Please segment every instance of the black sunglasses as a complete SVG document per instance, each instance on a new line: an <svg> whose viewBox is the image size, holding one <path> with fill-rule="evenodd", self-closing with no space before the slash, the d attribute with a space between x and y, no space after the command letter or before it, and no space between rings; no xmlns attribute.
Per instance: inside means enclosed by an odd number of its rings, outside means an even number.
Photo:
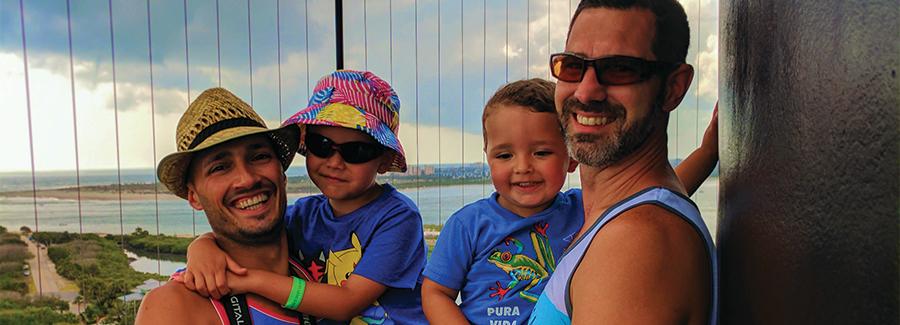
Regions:
<svg viewBox="0 0 900 325"><path fill-rule="evenodd" d="M376 143L362 142L349 142L338 144L332 140L320 134L308 132L305 138L305 143L306 151L320 158L330 158L335 152L339 152L344 161L351 164L359 164L368 162L381 156L385 149L382 145Z"/></svg>
<svg viewBox="0 0 900 325"><path fill-rule="evenodd" d="M551 55L550 60L551 74L560 81L571 82L581 82L589 66L593 66L598 82L604 85L626 85L644 81L656 74L667 74L680 64L656 61L649 61L639 58L627 56L612 56L593 59L589 59L576 54L564 52Z"/></svg>

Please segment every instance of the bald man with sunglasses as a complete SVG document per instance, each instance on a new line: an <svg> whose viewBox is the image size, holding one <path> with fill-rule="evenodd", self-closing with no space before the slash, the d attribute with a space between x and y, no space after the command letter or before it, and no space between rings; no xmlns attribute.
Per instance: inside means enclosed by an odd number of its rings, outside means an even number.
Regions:
<svg viewBox="0 0 900 325"><path fill-rule="evenodd" d="M685 61L690 33L684 9L674 0L612 1L585 0L580 3L572 20L564 52L550 56L551 73L558 79L554 101L566 134L568 151L580 164L585 216L584 225L559 263L536 305L530 324L717 324L717 258L711 237L696 206L685 194L694 191L684 187L669 163L666 131L669 115L680 103L692 82L694 71ZM707 177L717 161L717 145L714 120L700 148L693 154L707 156L690 160L702 162L703 166L681 169L702 171L694 175L679 175L681 179L702 179Z"/></svg>

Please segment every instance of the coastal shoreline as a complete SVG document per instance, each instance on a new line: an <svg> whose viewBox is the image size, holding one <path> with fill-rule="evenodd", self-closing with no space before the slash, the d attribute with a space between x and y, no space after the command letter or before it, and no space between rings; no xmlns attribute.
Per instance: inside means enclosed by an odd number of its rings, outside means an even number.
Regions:
<svg viewBox="0 0 900 325"><path fill-rule="evenodd" d="M133 184L123 184L119 186L115 184L82 186L79 192L79 187L72 187L52 188L33 190L24 190L0 192L0 198L29 198L71 200L118 201L151 201L155 200L164 201L175 201L182 200L158 184L150 183L135 183ZM450 179L446 180L430 179L413 180L409 179L388 181L387 179L377 181L381 184L390 184L400 190L412 188L426 188L446 186L454 186L476 184L482 184L482 179ZM321 193L313 190L317 188L310 182L294 182L288 181L287 198L296 198Z"/></svg>
<svg viewBox="0 0 900 325"><path fill-rule="evenodd" d="M79 193L76 189L65 188L67 189L52 189L32 191L22 191L0 192L0 198L29 198L67 200L82 200L105 201L116 201L120 199L124 201L151 201L155 200L164 201L177 201L183 199L170 193L166 192L155 193L151 192L140 192L122 191L121 197L119 191L111 191L83 190ZM292 193L287 193L288 198L307 196L315 193L297 192Z"/></svg>

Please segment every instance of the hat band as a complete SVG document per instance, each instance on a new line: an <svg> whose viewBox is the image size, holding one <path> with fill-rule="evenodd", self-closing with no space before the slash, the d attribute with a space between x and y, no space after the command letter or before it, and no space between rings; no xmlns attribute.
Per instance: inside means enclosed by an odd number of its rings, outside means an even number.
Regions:
<svg viewBox="0 0 900 325"><path fill-rule="evenodd" d="M249 118L242 117L240 118L235 118L223 120L215 123L203 129L195 138L188 147L187 150L193 149L212 135L222 130L237 127L259 127L264 128L266 127L259 122Z"/></svg>

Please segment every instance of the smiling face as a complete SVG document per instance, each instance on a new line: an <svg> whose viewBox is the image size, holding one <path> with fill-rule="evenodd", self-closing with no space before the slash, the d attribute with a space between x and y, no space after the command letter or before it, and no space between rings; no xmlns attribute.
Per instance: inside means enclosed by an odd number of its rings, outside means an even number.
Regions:
<svg viewBox="0 0 900 325"><path fill-rule="evenodd" d="M245 245L263 244L277 241L282 230L282 221L286 203L285 185L286 179L283 170L269 139L264 135L252 135L227 142L207 149L195 155L190 166L190 175L188 185L188 201L195 209L205 211L211 227L217 235Z"/></svg>
<svg viewBox="0 0 900 325"><path fill-rule="evenodd" d="M614 163L638 148L656 128L666 125L661 117L660 95L662 87L661 77L657 76L638 83L623 85L602 85L598 83L595 72L591 66L580 82L558 82L555 94L555 101L566 135L569 152L580 163L594 167L602 168ZM655 32L655 19L653 13L644 9L621 10L605 8L590 8L580 13L573 24L565 50L590 58L598 58L616 55L630 56L652 61L656 60L652 50L652 42Z"/></svg>
<svg viewBox="0 0 900 325"><path fill-rule="evenodd" d="M387 150L379 157L365 163L353 164L347 163L339 152L335 152L329 157L325 158L316 156L310 152L306 153L306 165L309 176L313 182L328 199L334 208L338 206L355 207L363 205L373 198L373 193L380 192L375 182L376 175L388 169L392 157ZM360 142L377 143L372 137L365 133L357 130L342 127L309 125L306 132L319 134L331 140L337 145L349 142Z"/></svg>
<svg viewBox="0 0 900 325"><path fill-rule="evenodd" d="M544 210L552 203L566 179L566 173L574 170L576 165L567 155L564 139L560 133L556 115L549 113L533 112L525 107L510 105L503 105L496 109L485 119L484 128L486 139L485 151L490 168L493 185L499 194L498 204L520 216L527 217Z"/></svg>

